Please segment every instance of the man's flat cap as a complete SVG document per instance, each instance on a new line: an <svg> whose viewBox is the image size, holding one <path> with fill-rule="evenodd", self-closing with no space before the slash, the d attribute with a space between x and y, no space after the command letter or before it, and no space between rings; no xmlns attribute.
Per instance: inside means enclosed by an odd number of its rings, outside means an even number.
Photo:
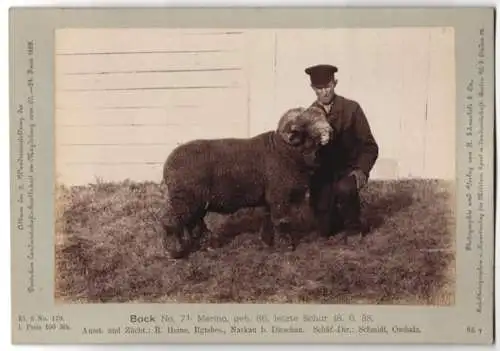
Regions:
<svg viewBox="0 0 500 351"><path fill-rule="evenodd" d="M337 67L331 65L325 64L320 64L318 65L312 66L305 69L305 73L310 76L311 84L314 86L323 86L328 84L332 79L334 75L338 70Z"/></svg>

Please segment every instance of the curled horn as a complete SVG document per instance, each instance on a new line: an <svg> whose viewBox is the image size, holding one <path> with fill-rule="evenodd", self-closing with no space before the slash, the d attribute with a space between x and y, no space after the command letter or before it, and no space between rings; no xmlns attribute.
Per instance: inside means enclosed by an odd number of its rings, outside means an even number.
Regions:
<svg viewBox="0 0 500 351"><path fill-rule="evenodd" d="M284 113L280 119L278 126L278 132L286 142L292 145L296 145L302 142L303 136L303 131L301 127L298 122L306 108L300 107L296 107L288 110Z"/></svg>

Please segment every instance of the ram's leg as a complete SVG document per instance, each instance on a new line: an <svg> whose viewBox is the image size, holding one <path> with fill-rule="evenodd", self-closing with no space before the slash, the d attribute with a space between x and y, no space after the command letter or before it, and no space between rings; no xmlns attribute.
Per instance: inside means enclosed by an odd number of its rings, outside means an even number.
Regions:
<svg viewBox="0 0 500 351"><path fill-rule="evenodd" d="M193 225L189 229L191 234L193 249L197 249L201 247L203 241L208 242L208 246L213 246L214 244L213 240L214 240L212 232L207 228L204 218L204 214L202 217L201 215L196 217L193 221Z"/></svg>
<svg viewBox="0 0 500 351"><path fill-rule="evenodd" d="M162 217L160 222L162 227L161 237L163 249L168 251L168 236L173 234L175 232L175 228L173 228L169 225L167 217L166 219L165 216L163 217Z"/></svg>
<svg viewBox="0 0 500 351"><path fill-rule="evenodd" d="M174 189L166 193L166 200L165 215L163 221L164 233L163 244L165 249L169 251L172 258L183 258L188 256L193 246L193 229L196 223L195 220L199 218L196 209L198 206L195 198L191 194L180 189ZM173 236L173 247L168 248L167 234Z"/></svg>
<svg viewBox="0 0 500 351"><path fill-rule="evenodd" d="M290 208L283 203L274 205L271 209L271 219L274 229L276 233L280 239L285 239L285 238L289 240L289 247L292 251L296 249L300 240L298 235L298 231L294 230L292 226L292 217L290 213Z"/></svg>
<svg viewBox="0 0 500 351"><path fill-rule="evenodd" d="M163 227L164 227L163 240L163 246L166 251L169 251L170 256L175 259L183 258L188 256L189 250L189 242L185 240L185 228L180 222L174 221L169 222L165 221ZM173 246L169 247L169 244L167 238L168 234L173 236Z"/></svg>
<svg viewBox="0 0 500 351"><path fill-rule="evenodd" d="M272 221L271 220L271 216L269 207L265 207L264 212L264 214L262 224L260 230L260 235L261 239L267 246L272 247L274 246L274 238L275 232Z"/></svg>
<svg viewBox="0 0 500 351"><path fill-rule="evenodd" d="M194 227L192 231L193 235L192 233L194 239L200 240L210 234L210 230L207 227L205 222L203 218L199 218L196 222Z"/></svg>
<svg viewBox="0 0 500 351"><path fill-rule="evenodd" d="M300 232L294 229L293 226L290 226L290 228L288 232L289 233L290 247L293 252L297 247L299 245L300 241L301 238L299 234Z"/></svg>

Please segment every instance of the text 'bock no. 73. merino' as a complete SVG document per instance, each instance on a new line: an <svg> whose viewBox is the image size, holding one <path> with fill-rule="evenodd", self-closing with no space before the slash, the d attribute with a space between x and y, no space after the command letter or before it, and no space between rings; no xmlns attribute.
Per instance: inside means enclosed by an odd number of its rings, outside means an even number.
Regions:
<svg viewBox="0 0 500 351"><path fill-rule="evenodd" d="M322 110L312 107L308 109L300 108L289 109L280 119L276 130L263 133L251 138L230 138L211 140L194 140L179 146L170 154L164 165L163 176L166 186L166 206L163 221L164 234L163 245L168 250L167 235L174 235L175 247L171 248L170 255L174 258L186 257L202 235L209 233L204 221L205 215L209 212L228 214L243 208L262 207L266 210L261 230L261 238L268 246L273 246L275 232L279 235L289 234L293 250L299 242L296 236L290 234L291 206L304 200L309 184L310 171L315 165L315 155L318 148L327 143L333 134Z"/></svg>

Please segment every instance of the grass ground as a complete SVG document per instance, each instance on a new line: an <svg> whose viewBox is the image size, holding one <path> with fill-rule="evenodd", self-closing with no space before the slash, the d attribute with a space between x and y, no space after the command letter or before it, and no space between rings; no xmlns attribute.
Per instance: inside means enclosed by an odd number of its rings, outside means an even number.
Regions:
<svg viewBox="0 0 500 351"><path fill-rule="evenodd" d="M267 249L257 234L261 218L260 209L243 210L231 216L209 215L206 223L222 241L222 245L214 250L203 250L193 253L188 260L170 260L162 247L156 215L163 205L162 189L157 183L100 183L73 188L60 187L57 192L56 283L56 299L68 302L169 302L326 303L410 304L432 304L449 305L454 303L455 257L453 195L450 184L435 180L410 180L406 181L371 181L363 191L363 214L372 228L363 241L353 237L346 243L334 237L327 240L315 236L307 210L297 216L303 221L304 242L293 252Z"/></svg>

